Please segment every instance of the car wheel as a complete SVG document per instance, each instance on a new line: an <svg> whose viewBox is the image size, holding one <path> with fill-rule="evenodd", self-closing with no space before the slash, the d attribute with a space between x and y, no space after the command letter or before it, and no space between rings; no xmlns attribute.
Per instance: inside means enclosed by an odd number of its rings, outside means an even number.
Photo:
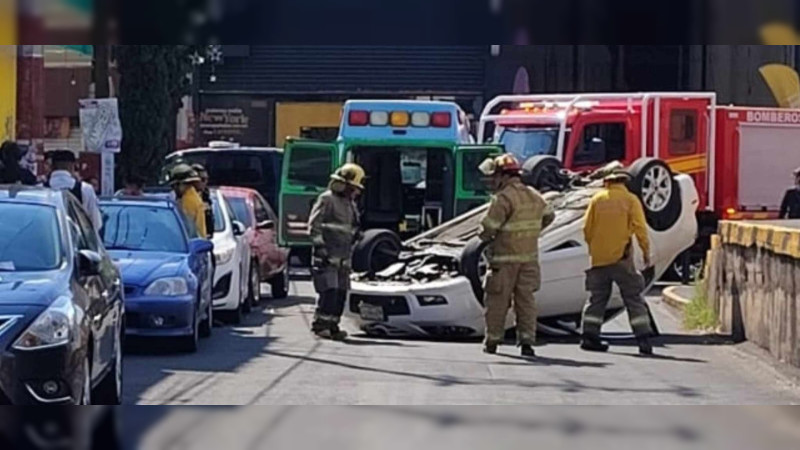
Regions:
<svg viewBox="0 0 800 450"><path fill-rule="evenodd" d="M648 225L656 231L665 231L675 225L679 219L682 210L680 190L679 184L675 181L670 167L663 161L653 158L643 158L636 161L629 169L631 180L628 188L639 197L644 208Z"/></svg>
<svg viewBox="0 0 800 450"><path fill-rule="evenodd" d="M477 238L472 238L467 244L463 250L459 262L459 272L469 280L476 298L482 306L484 303L484 282L489 270L489 265L486 253L487 243L484 242Z"/></svg>
<svg viewBox="0 0 800 450"><path fill-rule="evenodd" d="M289 274L289 269L288 264L283 271L274 277L270 280L271 294L273 299L284 299L288 297L290 283Z"/></svg>
<svg viewBox="0 0 800 450"><path fill-rule="evenodd" d="M563 167L560 161L555 157L547 155L539 155L530 158L523 163L522 170L522 179L525 184L534 188L542 192L557 191L562 189L563 183L561 175Z"/></svg>
<svg viewBox="0 0 800 450"><path fill-rule="evenodd" d="M382 229L366 230L361 240L356 245L353 252L352 265L354 272L362 272L375 273L385 269L397 261L402 247L402 243L399 236L395 233L389 230Z"/></svg>
<svg viewBox="0 0 800 450"><path fill-rule="evenodd" d="M92 383L91 376L91 371L90 356L91 355L87 354L84 360L82 370L82 390L80 398L78 400L77 404L83 406L92 404L92 391L91 387Z"/></svg>
<svg viewBox="0 0 800 450"><path fill-rule="evenodd" d="M120 405L122 401L123 381L123 354L122 356L123 335L121 330L120 332L116 346L112 369L106 375L102 382L98 386L92 395L94 404L103 405Z"/></svg>
<svg viewBox="0 0 800 450"><path fill-rule="evenodd" d="M261 275L259 269L258 260L253 260L251 268L251 276L250 280L252 292L252 304L255 306L260 302L261 298Z"/></svg>
<svg viewBox="0 0 800 450"><path fill-rule="evenodd" d="M239 303L236 309L230 312L231 316L230 322L235 325L240 325L243 321L244 317L244 313L243 308L244 308L242 298L241 300L241 296Z"/></svg>
<svg viewBox="0 0 800 450"><path fill-rule="evenodd" d="M199 345L199 315L197 311L196 310L193 319L192 335L181 338L180 343L181 350L187 353L193 353L197 352Z"/></svg>
<svg viewBox="0 0 800 450"><path fill-rule="evenodd" d="M206 318L201 322L199 332L200 337L204 338L208 338L212 335L213 325L213 306L211 301L209 300L207 308Z"/></svg>

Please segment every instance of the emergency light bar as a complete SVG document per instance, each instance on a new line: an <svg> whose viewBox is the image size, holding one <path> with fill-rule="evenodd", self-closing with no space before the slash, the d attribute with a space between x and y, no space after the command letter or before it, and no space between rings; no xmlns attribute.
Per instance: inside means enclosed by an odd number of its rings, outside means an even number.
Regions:
<svg viewBox="0 0 800 450"><path fill-rule="evenodd" d="M453 125L451 112L437 112L431 113L419 111L410 113L406 111L379 111L351 110L348 115L348 125L353 126L374 126L379 127L391 125L392 127L403 128L411 126L419 128L431 127L440 128L449 128Z"/></svg>

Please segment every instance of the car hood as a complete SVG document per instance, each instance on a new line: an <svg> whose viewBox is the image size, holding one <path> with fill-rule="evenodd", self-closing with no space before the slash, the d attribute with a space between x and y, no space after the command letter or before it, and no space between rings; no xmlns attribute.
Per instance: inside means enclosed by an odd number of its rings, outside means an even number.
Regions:
<svg viewBox="0 0 800 450"><path fill-rule="evenodd" d="M47 306L59 296L69 291L69 275L67 270L62 271L28 272L0 272L0 306L26 305Z"/></svg>
<svg viewBox="0 0 800 450"><path fill-rule="evenodd" d="M121 251L109 251L110 255L121 273L124 284L129 285L143 286L152 281L159 278L178 276L184 272L188 266L187 261L187 255L171 253L159 252Z"/></svg>

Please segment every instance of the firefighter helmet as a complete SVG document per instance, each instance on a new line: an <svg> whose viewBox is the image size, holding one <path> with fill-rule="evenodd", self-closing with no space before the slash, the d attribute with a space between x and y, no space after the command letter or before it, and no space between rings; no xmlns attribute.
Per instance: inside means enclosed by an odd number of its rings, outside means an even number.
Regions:
<svg viewBox="0 0 800 450"><path fill-rule="evenodd" d="M516 175L520 174L521 170L521 166L515 157L510 154L504 154L494 158L488 158L481 163L478 168L484 175L489 176L495 175L496 173Z"/></svg>
<svg viewBox="0 0 800 450"><path fill-rule="evenodd" d="M331 176L331 180L342 182L349 185L363 190L364 188L363 181L365 177L365 170L360 166L353 163L348 163L337 169Z"/></svg>
<svg viewBox="0 0 800 450"><path fill-rule="evenodd" d="M623 170L616 170L604 177L604 181L610 183L626 183L632 179L632 176L627 172Z"/></svg>

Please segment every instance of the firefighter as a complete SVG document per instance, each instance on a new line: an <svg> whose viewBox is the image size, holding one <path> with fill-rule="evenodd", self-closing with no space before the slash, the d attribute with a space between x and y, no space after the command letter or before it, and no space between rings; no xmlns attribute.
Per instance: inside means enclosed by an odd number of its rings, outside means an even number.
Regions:
<svg viewBox="0 0 800 450"><path fill-rule="evenodd" d="M205 215L208 235L207 238L212 240L213 236L213 228L214 221L213 206L210 191L208 186L209 178L208 172L204 166L200 164L195 164L191 166L195 171L197 173L200 180L194 183L194 187L200 195L205 205Z"/></svg>
<svg viewBox="0 0 800 450"><path fill-rule="evenodd" d="M800 167L794 171L795 182L795 186L786 192L780 208L780 219L800 219Z"/></svg>
<svg viewBox="0 0 800 450"><path fill-rule="evenodd" d="M198 238L205 238L208 236L207 232L208 226L213 227L213 224L206 224L205 206L199 194L194 187L194 183L200 181L199 175L189 166L185 164L179 164L172 169L170 176L170 184L175 194L176 201L187 218L193 222Z"/></svg>
<svg viewBox="0 0 800 450"><path fill-rule="evenodd" d="M653 333L649 310L643 296L645 285L644 277L635 269L633 258L633 236L635 236L643 253L646 267L650 267L650 245L644 210L640 200L628 190L626 184L630 179L629 174L617 171L605 177L605 188L593 197L585 215L584 233L591 258L591 268L586 275L586 286L590 296L583 313L583 332L581 348L587 351L607 352L609 346L600 339L601 329L614 282L618 285L629 316L631 326L639 344L640 354L651 355L653 350L649 338Z"/></svg>
<svg viewBox="0 0 800 450"><path fill-rule="evenodd" d="M344 164L330 178L329 189L319 196L311 212L309 220L309 228L313 247L312 270L314 287L318 295L318 300L312 330L318 337L335 340L344 340L348 335L338 327L350 286L351 262L352 250L359 233L359 214L355 201L364 189L363 182L365 175L364 169L355 164Z"/></svg>
<svg viewBox="0 0 800 450"><path fill-rule="evenodd" d="M540 288L541 280L538 258L538 242L540 234L555 218L554 212L538 191L523 184L520 177L520 165L512 155L506 154L493 159L489 157L478 168L487 177L494 195L486 216L481 223L480 239L487 243L490 268L485 287L485 305L486 335L484 345L484 353L494 354L504 338L506 318L513 299L517 320L517 342L524 357L535 357L533 346L536 338L537 315L534 294Z"/></svg>

